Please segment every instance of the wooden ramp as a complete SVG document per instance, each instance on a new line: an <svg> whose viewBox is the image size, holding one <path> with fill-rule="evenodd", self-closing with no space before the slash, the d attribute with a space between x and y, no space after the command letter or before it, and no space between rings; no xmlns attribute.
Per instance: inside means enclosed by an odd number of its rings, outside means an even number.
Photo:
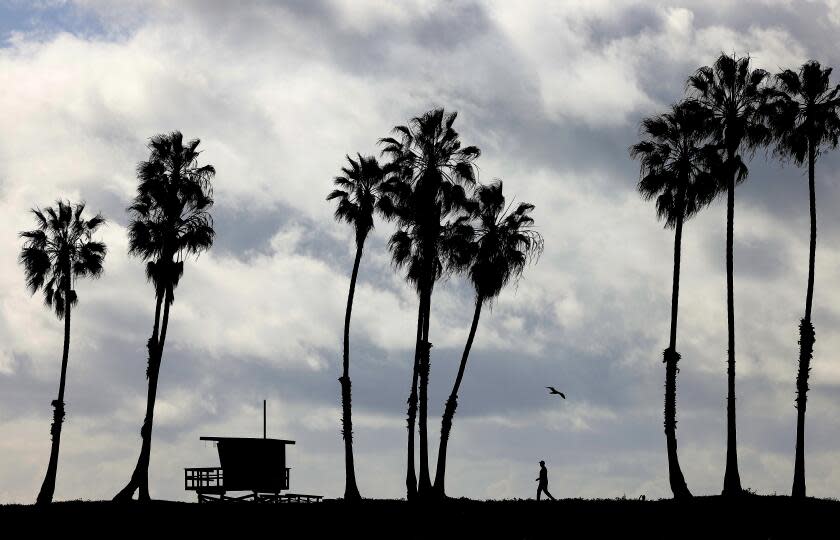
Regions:
<svg viewBox="0 0 840 540"><path fill-rule="evenodd" d="M289 493L252 493L239 496L231 496L224 493L216 493L198 492L198 503L243 502L252 502L273 504L294 503L315 503L323 501L323 497L318 495Z"/></svg>

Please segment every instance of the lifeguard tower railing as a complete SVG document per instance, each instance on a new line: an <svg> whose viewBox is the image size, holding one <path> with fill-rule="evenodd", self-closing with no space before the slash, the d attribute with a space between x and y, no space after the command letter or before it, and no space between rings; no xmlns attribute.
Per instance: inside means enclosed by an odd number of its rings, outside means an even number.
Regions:
<svg viewBox="0 0 840 540"><path fill-rule="evenodd" d="M224 493L226 490L224 486L224 473L222 467L195 467L193 468L185 468L185 479L184 488L187 490L208 493ZM290 485L290 468L285 468L284 482L281 489L288 490Z"/></svg>

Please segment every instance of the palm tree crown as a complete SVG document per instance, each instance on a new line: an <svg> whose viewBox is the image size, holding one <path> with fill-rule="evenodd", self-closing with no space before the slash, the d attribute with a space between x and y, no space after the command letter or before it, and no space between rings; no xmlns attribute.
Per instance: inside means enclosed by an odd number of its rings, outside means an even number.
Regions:
<svg viewBox="0 0 840 540"><path fill-rule="evenodd" d="M157 290L166 290L171 302L172 292L183 273L183 258L191 253L197 255L212 246L214 236L213 221L209 211L213 204L211 180L216 171L211 165L197 166L199 140L195 139L184 145L181 133L176 131L170 134L159 135L152 138L149 144L151 152L149 160L141 162L137 169L139 183L134 201L128 209L131 220L129 227L129 253L147 261L146 274Z"/></svg>
<svg viewBox="0 0 840 540"><path fill-rule="evenodd" d="M419 227L413 226L398 230L390 238L388 244L394 266L406 269L406 278L420 293L425 279L430 283L434 283L443 277L468 268L472 255L472 243L475 232L470 222L470 215L463 210L441 225L437 234L431 241L431 264L427 264L426 247L429 241L418 231ZM404 213L413 213L412 209ZM468 204L465 198L464 205Z"/></svg>
<svg viewBox="0 0 840 540"><path fill-rule="evenodd" d="M836 148L840 131L840 117L837 112L840 105L840 85L831 86L830 81L831 68L822 68L818 61L809 61L804 64L798 72L788 69L776 75L775 109L771 124L776 138L776 150L781 156L792 158L798 165L807 162L809 143L813 148L817 157L822 147Z"/></svg>
<svg viewBox="0 0 840 540"><path fill-rule="evenodd" d="M462 148L458 134L452 127L458 113L445 113L443 109L435 109L411 120L408 126L398 126L393 130L401 139L390 137L381 139L384 154L392 158L394 174L383 186L384 195L378 206L385 217L395 219L399 229L390 239L389 246L396 266L407 268L407 280L419 289L424 286L423 279L433 283L446 271L450 263L457 266L460 258L451 256L464 250L453 249L463 244L467 218L464 212L469 206L469 200L464 188L474 185L476 177L473 162L480 154L480 150L473 146Z"/></svg>
<svg viewBox="0 0 840 540"><path fill-rule="evenodd" d="M463 182L471 184L475 181L474 160L480 156L480 150L474 146L462 147L457 131L452 127L458 113L446 113L441 107L427 112L421 116L411 119L408 125L395 126L394 133L400 138L388 137L379 140L384 146L382 153L391 157L400 167L403 179L408 182L428 185L432 189L439 186L440 193L431 189L431 195L437 197L440 202L444 203L443 197L447 190Z"/></svg>
<svg viewBox="0 0 840 540"><path fill-rule="evenodd" d="M335 189L327 196L327 200L338 199L334 215L336 221L343 221L353 226L355 230L357 243L363 241L374 227L373 217L382 183L392 170L392 164L381 165L374 156L363 156L358 153L356 160L346 156L349 165L341 168L342 174L334 178Z"/></svg>
<svg viewBox="0 0 840 540"><path fill-rule="evenodd" d="M728 160L734 158L732 162L727 164L729 170L735 170L739 181L745 179L747 168L738 154L741 149L751 150L770 141L771 132L762 120L770 94L770 90L767 85L769 73L762 69L751 69L749 56L739 57L721 54L712 66L705 66L698 69L688 80L688 86L699 104L707 110L709 115L709 126L712 140L718 144L720 149L728 153Z"/></svg>
<svg viewBox="0 0 840 540"><path fill-rule="evenodd" d="M645 200L655 200L657 216L664 221L667 228L675 228L679 216L686 220L692 217L713 200L721 188L712 172L716 167L718 155L713 146L704 144L707 136L709 116L706 109L693 100L687 100L672 107L669 112L644 119L641 128L644 140L630 147L631 156L641 161L641 176L637 189Z"/></svg>
<svg viewBox="0 0 840 540"><path fill-rule="evenodd" d="M32 213L36 217L37 228L20 234L26 240L19 257L20 262L23 266L28 287L33 294L39 290L43 291L45 304L53 309L59 319L64 318L66 307L76 305L77 295L71 287L75 278L86 277L100 277L107 248L104 243L92 240L92 235L106 220L99 214L89 219L83 219L84 203L73 205L69 202L57 201L55 208L33 209Z"/></svg>
<svg viewBox="0 0 840 540"><path fill-rule="evenodd" d="M509 282L520 277L525 266L532 257L538 257L542 251L544 243L542 237L533 227L534 221L530 214L534 207L531 203L520 203L513 212L506 204L503 192L503 184L500 180L486 186L481 186L476 189L475 198L476 203L474 213L477 221L475 234L474 251L468 273L478 298L486 300L496 297Z"/></svg>

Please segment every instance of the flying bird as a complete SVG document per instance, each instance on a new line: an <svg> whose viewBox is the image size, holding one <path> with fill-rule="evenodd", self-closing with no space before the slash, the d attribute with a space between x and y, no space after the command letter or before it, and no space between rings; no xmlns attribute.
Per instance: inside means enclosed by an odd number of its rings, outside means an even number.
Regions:
<svg viewBox="0 0 840 540"><path fill-rule="evenodd" d="M546 388L550 390L549 394L554 395L559 395L561 398L566 399L566 398L565 394L559 391L555 388L552 386L547 386Z"/></svg>

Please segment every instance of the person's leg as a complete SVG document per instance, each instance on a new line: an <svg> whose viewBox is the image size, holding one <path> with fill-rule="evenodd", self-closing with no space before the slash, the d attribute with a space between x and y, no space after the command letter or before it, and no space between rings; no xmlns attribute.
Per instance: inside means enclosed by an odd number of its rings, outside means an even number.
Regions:
<svg viewBox="0 0 840 540"><path fill-rule="evenodd" d="M542 487L540 486L538 486L536 500L539 501L541 500L541 495Z"/></svg>
<svg viewBox="0 0 840 540"><path fill-rule="evenodd" d="M548 498L549 498L552 500L556 500L547 489L548 488L544 488L544 491Z"/></svg>

